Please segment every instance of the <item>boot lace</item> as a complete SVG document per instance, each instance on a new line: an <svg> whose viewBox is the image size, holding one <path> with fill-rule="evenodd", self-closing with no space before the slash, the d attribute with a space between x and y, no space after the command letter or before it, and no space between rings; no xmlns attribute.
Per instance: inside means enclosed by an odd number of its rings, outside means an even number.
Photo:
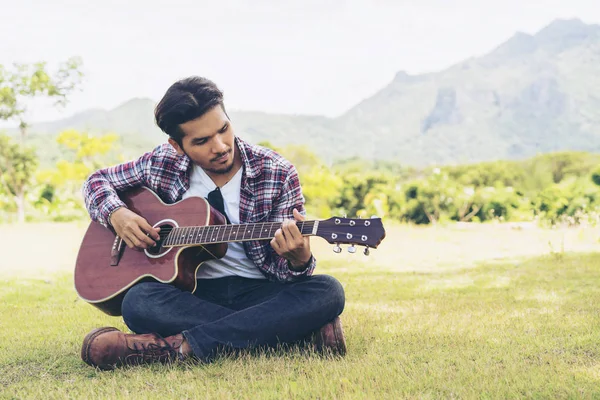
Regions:
<svg viewBox="0 0 600 400"><path fill-rule="evenodd" d="M158 339L158 343L151 343L137 342L133 343L133 353L128 355L125 360L129 364L147 363L154 362L170 362L178 360L183 360L183 356L179 351L179 346L176 346L175 343L171 344L167 342L167 340L159 336Z"/></svg>

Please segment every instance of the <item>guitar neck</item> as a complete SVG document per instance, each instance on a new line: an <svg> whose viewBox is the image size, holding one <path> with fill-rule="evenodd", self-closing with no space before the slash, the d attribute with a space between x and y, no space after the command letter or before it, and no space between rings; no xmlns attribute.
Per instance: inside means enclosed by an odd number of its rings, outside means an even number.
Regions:
<svg viewBox="0 0 600 400"><path fill-rule="evenodd" d="M278 229L282 226L282 222L266 222L260 223L225 225L192 226L188 227L176 227L171 230L163 242L162 247L171 247L193 245L199 245L229 242L239 242L255 240L265 240L272 239ZM303 221L295 223L303 236L315 235L317 233L319 221Z"/></svg>

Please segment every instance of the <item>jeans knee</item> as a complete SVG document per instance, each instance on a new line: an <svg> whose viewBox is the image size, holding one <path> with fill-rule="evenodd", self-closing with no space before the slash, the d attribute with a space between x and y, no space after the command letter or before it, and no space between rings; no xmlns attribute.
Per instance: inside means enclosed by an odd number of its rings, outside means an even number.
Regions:
<svg viewBox="0 0 600 400"><path fill-rule="evenodd" d="M122 315L125 324L133 331L139 333L143 333L144 329L144 323L152 313L151 308L150 295L162 284L154 282L142 282L144 283L139 283L130 288L124 297L121 307Z"/></svg>
<svg viewBox="0 0 600 400"><path fill-rule="evenodd" d="M329 275L316 275L312 277L322 286L324 299L323 298L323 303L330 305L333 313L337 315L341 314L345 306L345 292L343 287L341 283L335 278Z"/></svg>

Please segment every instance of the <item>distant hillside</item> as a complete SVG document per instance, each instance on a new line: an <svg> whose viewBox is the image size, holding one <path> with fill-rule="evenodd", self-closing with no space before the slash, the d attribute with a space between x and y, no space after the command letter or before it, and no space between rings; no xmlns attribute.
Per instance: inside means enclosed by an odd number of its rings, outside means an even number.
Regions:
<svg viewBox="0 0 600 400"><path fill-rule="evenodd" d="M97 133L115 132L123 135L140 137L141 140L152 142L160 142L165 136L155 124L153 112L155 101L144 98L136 98L128 101L112 110L93 109L82 112L65 119L49 122L35 124L28 130L33 134L54 134L67 129L74 129Z"/></svg>
<svg viewBox="0 0 600 400"><path fill-rule="evenodd" d="M164 142L168 138L154 123L154 109L156 101L146 98L135 98L111 110L94 109L85 111L68 118L56 121L36 124L32 125L29 131L31 136L43 140L43 136L54 135L66 129L75 129L95 133L102 133L115 132L124 138L126 142L138 141L140 145L149 146ZM258 112L230 111L230 116L235 123L235 128L237 132L250 140L257 141L269 141L273 143L284 143L307 144L307 136L311 141L311 145L319 146L328 142L322 140L330 134L332 121L325 117L317 116L300 116L269 114ZM17 130L12 130L11 134L16 134Z"/></svg>
<svg viewBox="0 0 600 400"><path fill-rule="evenodd" d="M600 26L585 24L578 20L557 20L534 36L519 33L484 57L467 60L439 73L415 76L400 72L389 85L373 96L350 110L336 121L339 130L350 133L346 137L355 137L366 130L373 139L361 146L363 152L371 158L395 158L413 164L436 162L463 162L504 158L508 159L523 158L539 153L565 149L595 151L600 151Z"/></svg>
<svg viewBox="0 0 600 400"><path fill-rule="evenodd" d="M498 159L521 159L540 153L562 150L600 151L600 26L586 24L579 20L556 20L535 35L518 33L485 56L466 60L440 72L413 76L400 71L390 84L337 118L331 119L318 116L277 115L255 112L230 112L238 134L254 141L268 140L274 144L301 143L311 146L318 154L327 159L360 156L369 159L385 159L415 165L480 161ZM134 136L139 144L146 142L155 143L166 139L153 122L154 100L134 99L111 111L91 110L60 121L34 125L32 131L42 133L54 133L69 127L100 132L111 131Z"/></svg>

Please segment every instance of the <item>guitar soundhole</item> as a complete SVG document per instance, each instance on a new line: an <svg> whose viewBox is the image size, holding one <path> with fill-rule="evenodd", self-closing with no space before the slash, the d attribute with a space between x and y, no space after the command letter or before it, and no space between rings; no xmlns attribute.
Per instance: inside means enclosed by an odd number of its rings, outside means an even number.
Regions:
<svg viewBox="0 0 600 400"><path fill-rule="evenodd" d="M154 226L162 228L159 233L160 239L156 241L156 246L149 248L145 250L146 254L149 256L159 257L165 254L171 250L171 247L163 247L163 244L169 234L174 227L174 225L169 223L159 224Z"/></svg>

